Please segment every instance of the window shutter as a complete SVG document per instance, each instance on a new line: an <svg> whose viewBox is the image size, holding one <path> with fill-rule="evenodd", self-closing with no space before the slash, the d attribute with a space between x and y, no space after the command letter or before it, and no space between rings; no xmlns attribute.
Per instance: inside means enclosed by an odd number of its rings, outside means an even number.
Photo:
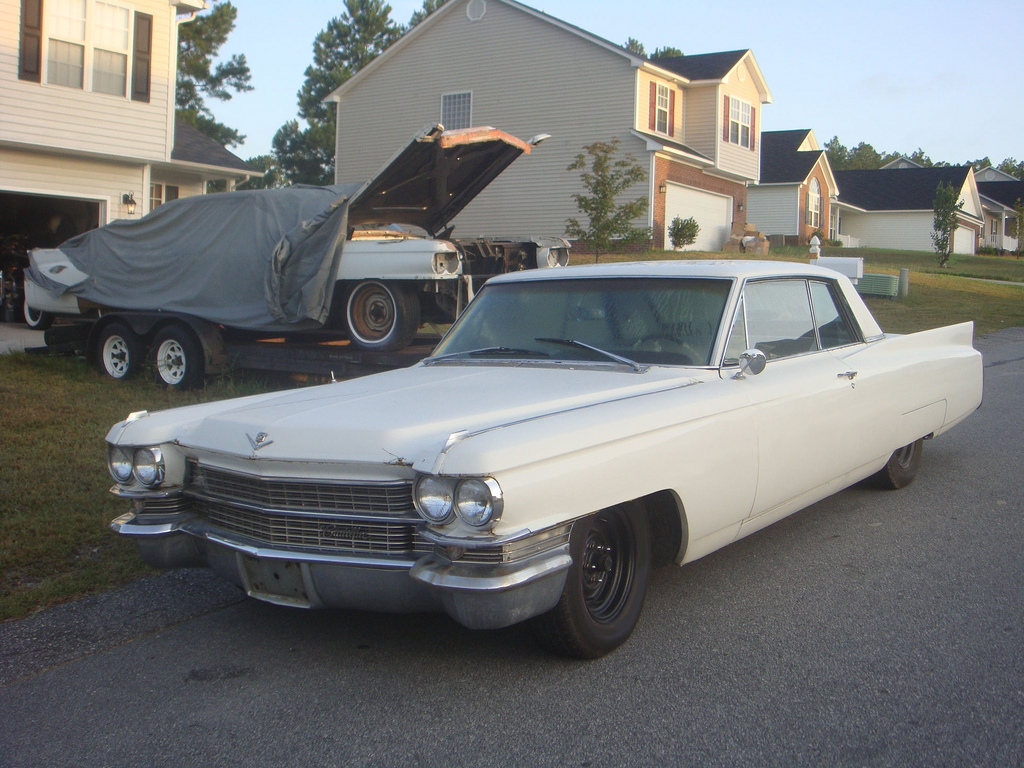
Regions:
<svg viewBox="0 0 1024 768"><path fill-rule="evenodd" d="M653 80L650 84L649 120L649 130L653 131L656 130L656 119L657 97L657 85Z"/></svg>
<svg viewBox="0 0 1024 768"><path fill-rule="evenodd" d="M41 52L42 0L22 0L21 9L21 18L19 68L18 77L22 80L41 83Z"/></svg>
<svg viewBox="0 0 1024 768"><path fill-rule="evenodd" d="M724 121L723 140L728 143L730 136L730 97L726 95L724 98Z"/></svg>
<svg viewBox="0 0 1024 768"><path fill-rule="evenodd" d="M151 78L152 40L152 15L136 12L134 18L134 44L132 70L131 99L148 103L150 99Z"/></svg>
<svg viewBox="0 0 1024 768"><path fill-rule="evenodd" d="M756 108L751 105L751 114L750 137L750 147L751 151L755 151L756 145Z"/></svg>
<svg viewBox="0 0 1024 768"><path fill-rule="evenodd" d="M668 133L670 137L675 137L674 124L676 93L674 88L670 90L669 97Z"/></svg>

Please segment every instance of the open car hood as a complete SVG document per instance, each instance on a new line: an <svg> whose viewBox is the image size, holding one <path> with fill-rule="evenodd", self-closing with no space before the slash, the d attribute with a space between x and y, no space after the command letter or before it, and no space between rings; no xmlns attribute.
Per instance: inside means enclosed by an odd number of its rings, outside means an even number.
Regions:
<svg viewBox="0 0 1024 768"><path fill-rule="evenodd" d="M350 226L364 226L403 224L420 227L433 237L440 235L455 217L490 183L521 154L530 153L531 145L493 127L481 127L447 131L437 125L425 129L387 163L382 170L353 196L349 206L348 221Z"/></svg>

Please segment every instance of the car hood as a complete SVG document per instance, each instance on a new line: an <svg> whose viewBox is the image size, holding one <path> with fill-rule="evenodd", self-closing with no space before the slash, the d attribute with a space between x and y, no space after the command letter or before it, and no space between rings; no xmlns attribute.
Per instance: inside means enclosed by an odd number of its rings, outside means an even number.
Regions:
<svg viewBox="0 0 1024 768"><path fill-rule="evenodd" d="M317 387L187 407L145 415L114 426L107 441L131 445L177 443L188 450L279 462L388 464L431 468L453 434L498 430L560 414L665 391L697 383L696 372L655 367L642 374L615 368L558 369L552 367L483 365L420 365L410 368Z"/></svg>
<svg viewBox="0 0 1024 768"><path fill-rule="evenodd" d="M425 129L387 163L380 172L354 195L349 205L348 222L350 226L405 224L420 227L437 238L470 202L520 155L530 152L531 145L494 128L484 127L446 131L439 125Z"/></svg>

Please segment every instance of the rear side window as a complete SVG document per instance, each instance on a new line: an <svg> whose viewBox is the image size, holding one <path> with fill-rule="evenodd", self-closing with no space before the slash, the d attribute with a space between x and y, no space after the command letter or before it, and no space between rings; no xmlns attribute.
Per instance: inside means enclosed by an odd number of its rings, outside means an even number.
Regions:
<svg viewBox="0 0 1024 768"><path fill-rule="evenodd" d="M810 286L814 316L821 347L825 349L831 349L849 345L859 341L853 328L837 301L832 288L824 282L811 281Z"/></svg>

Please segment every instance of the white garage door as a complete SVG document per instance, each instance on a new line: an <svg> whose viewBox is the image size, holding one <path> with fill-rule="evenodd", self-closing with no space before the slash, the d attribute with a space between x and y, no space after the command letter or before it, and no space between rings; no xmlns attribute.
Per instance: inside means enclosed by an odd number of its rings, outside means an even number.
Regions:
<svg viewBox="0 0 1024 768"><path fill-rule="evenodd" d="M700 229L695 243L685 250L719 251L729 239L731 232L732 220L733 198L675 184L668 183L666 192L665 243L667 248L671 248L671 241L667 233L668 227L676 216L686 219L692 217L697 221Z"/></svg>
<svg viewBox="0 0 1024 768"><path fill-rule="evenodd" d="M974 231L965 227L959 227L955 230L954 237L954 245L953 252L960 254L973 254L975 251L976 236Z"/></svg>

